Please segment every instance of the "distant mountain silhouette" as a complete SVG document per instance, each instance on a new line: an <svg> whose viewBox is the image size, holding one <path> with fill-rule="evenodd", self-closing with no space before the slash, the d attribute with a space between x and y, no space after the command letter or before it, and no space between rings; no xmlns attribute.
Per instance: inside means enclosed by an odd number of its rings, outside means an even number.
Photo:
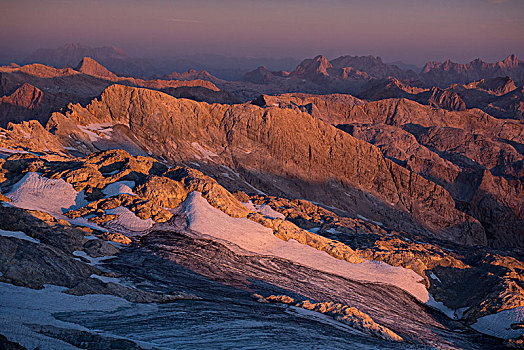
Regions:
<svg viewBox="0 0 524 350"><path fill-rule="evenodd" d="M477 80L500 77L509 77L518 83L524 82L524 61L519 60L516 55L512 54L502 61L494 63L487 63L478 58L468 63L464 64L455 63L448 59L442 63L433 61L426 63L421 73L422 80L427 84L432 85L436 85L440 87L447 87L452 84L465 83Z"/></svg>
<svg viewBox="0 0 524 350"><path fill-rule="evenodd" d="M104 47L94 47L84 46L78 43L73 44L67 44L61 47L52 49L38 49L25 59L23 63L41 63L59 68L74 67L85 57L90 57L99 62L110 70L120 75L129 76L143 76L150 75L152 68L150 64L143 60L132 58L123 50L114 46Z"/></svg>

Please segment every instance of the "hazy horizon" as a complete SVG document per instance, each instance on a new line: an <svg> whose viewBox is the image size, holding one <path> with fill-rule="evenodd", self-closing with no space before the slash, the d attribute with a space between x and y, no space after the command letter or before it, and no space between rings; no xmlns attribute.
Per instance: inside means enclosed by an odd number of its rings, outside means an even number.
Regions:
<svg viewBox="0 0 524 350"><path fill-rule="evenodd" d="M489 62L496 62L512 54L524 57L524 2L517 0L445 0L428 3L412 0L387 1L339 0L302 1L296 0L257 2L253 0L227 0L218 2L207 0L144 1L134 0L54 0L50 1L28 0L7 0L2 2L0 14L0 28L4 34L0 47L3 57L11 55L19 58L39 48L56 48L68 43L79 43L90 47L113 46L121 48L134 57L150 57L213 54L230 57L277 58L293 58L298 60L322 54L330 59L344 54L380 56L385 62L399 61L420 66L431 60L442 61L448 59L463 63L478 57Z"/></svg>

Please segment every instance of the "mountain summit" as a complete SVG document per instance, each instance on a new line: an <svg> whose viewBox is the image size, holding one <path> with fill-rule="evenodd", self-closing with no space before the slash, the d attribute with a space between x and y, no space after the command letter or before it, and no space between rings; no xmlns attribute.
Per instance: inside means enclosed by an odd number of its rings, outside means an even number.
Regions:
<svg viewBox="0 0 524 350"><path fill-rule="evenodd" d="M76 68L76 70L82 73L93 76L112 79L117 78L117 76L106 68L93 59L89 57L84 57Z"/></svg>

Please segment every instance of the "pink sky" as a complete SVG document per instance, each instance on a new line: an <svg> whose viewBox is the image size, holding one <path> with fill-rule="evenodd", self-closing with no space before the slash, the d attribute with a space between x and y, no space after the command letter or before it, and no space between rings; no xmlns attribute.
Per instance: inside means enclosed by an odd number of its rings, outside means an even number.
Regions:
<svg viewBox="0 0 524 350"><path fill-rule="evenodd" d="M116 45L137 57L199 53L212 53L232 56L279 57L293 57L300 58L323 54L330 58L343 54L360 55L379 55L387 61L401 60L421 65L428 60L442 60L450 58L461 63L479 57L489 61L498 61L513 52L522 59L524 55L524 0L448 0L444 1L400 0L367 1L363 0L266 0L262 1L248 0L153 0L147 1L125 0L3 0L0 5L0 28L3 38L0 42L0 49L4 56L10 52L30 52L39 47L57 47L70 42L77 42L92 46Z"/></svg>

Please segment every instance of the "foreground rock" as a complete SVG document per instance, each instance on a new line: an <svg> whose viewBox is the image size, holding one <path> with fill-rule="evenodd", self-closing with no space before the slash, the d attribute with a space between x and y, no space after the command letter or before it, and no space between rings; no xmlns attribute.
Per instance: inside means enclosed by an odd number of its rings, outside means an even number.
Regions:
<svg viewBox="0 0 524 350"><path fill-rule="evenodd" d="M371 317L355 308L331 302L323 303L312 303L308 300L297 302L292 298L285 296L279 296L271 295L265 299L271 302L278 302L295 306L309 310L314 311L333 316L336 320L347 324L354 328L381 338L394 341L403 341L402 337L396 334L387 328L380 325L373 321Z"/></svg>
<svg viewBox="0 0 524 350"><path fill-rule="evenodd" d="M146 274L154 282L164 263L173 261L194 272L237 288L247 288L251 279L259 280L305 296L311 300L323 300L328 303L300 303L299 307L331 314L366 332L387 339L429 342L431 335L417 340L409 332L443 326L436 320L428 321L427 309L403 290L387 284L378 286L373 283L356 282L281 258L248 254L208 238L200 238L188 229L180 205L196 191L211 205L230 218L246 218L270 228L274 235L284 241L291 240L327 253L334 258L358 265L367 263L359 256L414 270L419 274L433 296L452 309L469 308L461 317L466 324L475 323L478 318L522 305L521 272L523 268L518 252L505 255L495 251L466 248L437 241L430 243L414 242L428 238L412 233L394 231L368 219L346 217L307 201L263 196L249 196L244 193L231 194L215 180L194 169L183 167L170 168L151 158L131 155L119 150L94 153L86 157L47 160L47 156L18 153L1 160L1 191L14 200L7 202L18 206L20 198L12 196L12 188L19 185L29 171L57 181L65 181L77 193L82 193L87 203L59 218L43 212L25 210L3 205L0 209L3 219L0 229L10 232L24 232L16 237L0 236L2 281L34 288L41 288L46 284L57 284L68 288L66 293L74 295L105 294L117 296L133 302L168 302L195 297L183 292L174 292L172 288L161 293L128 285L128 278ZM118 222L120 214L113 214L113 209L125 206L139 220L153 220L153 226L141 232L120 231L123 226L119 226L116 233L127 236L129 245L116 247L103 240L114 237L112 222ZM393 299L399 300L398 309L414 318L427 321L396 325L388 316L389 304ZM149 258L152 253L156 262L143 271L140 267ZM371 294L378 302L369 304ZM358 311L343 305L355 305ZM73 221L83 217L83 222ZM76 333L72 337L84 336Z"/></svg>

